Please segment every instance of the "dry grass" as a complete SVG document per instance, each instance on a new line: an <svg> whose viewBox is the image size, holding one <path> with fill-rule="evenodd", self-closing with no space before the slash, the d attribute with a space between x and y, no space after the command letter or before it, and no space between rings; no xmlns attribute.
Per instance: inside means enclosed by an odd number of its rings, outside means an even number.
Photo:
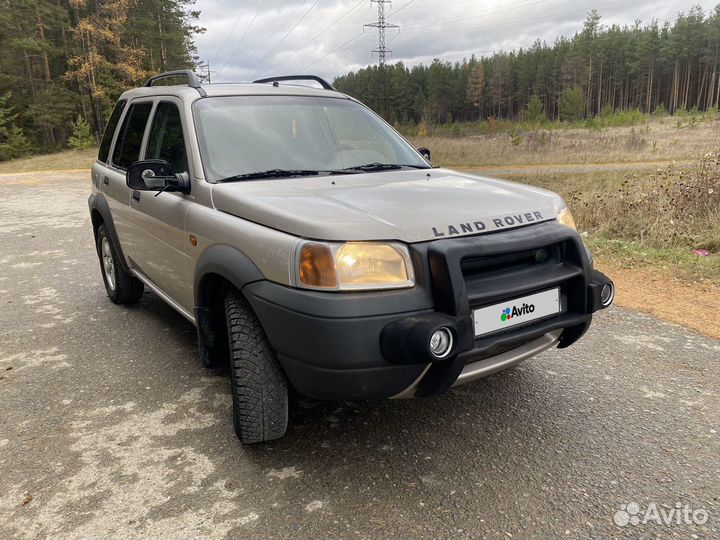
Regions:
<svg viewBox="0 0 720 540"><path fill-rule="evenodd" d="M703 248L720 252L720 153L714 153L686 165L674 165L657 169L633 170L629 172L613 170L588 173L544 172L511 176L522 182L550 189L561 194L572 209L580 228L602 238L633 241L646 246L658 248L672 247Z"/></svg>
<svg viewBox="0 0 720 540"><path fill-rule="evenodd" d="M546 188L559 193L567 200L575 215L578 226L598 258L630 269L661 270L687 282L711 282L720 285L720 169L716 158L703 160L691 166L637 170L626 172L612 170L581 173L558 172L508 175L510 179ZM696 248L704 248L711 252L709 257L700 257L691 252Z"/></svg>
<svg viewBox="0 0 720 540"><path fill-rule="evenodd" d="M493 135L473 135L462 138L411 137L413 144L417 147L427 147L432 151L434 165L460 168L468 168L495 165L565 164L570 163L665 162L671 160L684 160L696 158L717 149L720 120L708 120L694 124L685 119L680 129L676 123L682 119L662 118L649 120L645 125L597 130L589 129L571 129L537 130L514 133L497 133Z"/></svg>
<svg viewBox="0 0 720 540"><path fill-rule="evenodd" d="M25 172L57 170L89 169L97 156L97 148L94 148L80 151L71 150L57 153L17 159L4 162L0 162L0 174L18 173Z"/></svg>

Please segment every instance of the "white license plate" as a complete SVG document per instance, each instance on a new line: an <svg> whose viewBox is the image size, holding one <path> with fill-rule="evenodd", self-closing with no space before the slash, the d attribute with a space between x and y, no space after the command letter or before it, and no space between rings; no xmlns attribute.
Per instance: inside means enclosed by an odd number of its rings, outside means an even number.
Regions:
<svg viewBox="0 0 720 540"><path fill-rule="evenodd" d="M492 306L475 309L473 314L474 318L475 335L477 336L505 329L556 314L561 312L559 288L550 290L496 304Z"/></svg>

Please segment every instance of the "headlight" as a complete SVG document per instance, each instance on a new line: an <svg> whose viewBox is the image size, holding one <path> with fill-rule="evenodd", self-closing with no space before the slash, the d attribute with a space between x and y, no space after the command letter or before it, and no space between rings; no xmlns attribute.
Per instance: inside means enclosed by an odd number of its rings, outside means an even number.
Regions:
<svg viewBox="0 0 720 540"><path fill-rule="evenodd" d="M363 290L405 288L414 286L414 273L408 250L403 244L366 242L331 243L309 242L300 243L296 254L296 285L307 288L333 290Z"/></svg>
<svg viewBox="0 0 720 540"><path fill-rule="evenodd" d="M565 207L560 210L556 219L561 224L571 228L574 230L577 230L576 224L573 216L569 208Z"/></svg>

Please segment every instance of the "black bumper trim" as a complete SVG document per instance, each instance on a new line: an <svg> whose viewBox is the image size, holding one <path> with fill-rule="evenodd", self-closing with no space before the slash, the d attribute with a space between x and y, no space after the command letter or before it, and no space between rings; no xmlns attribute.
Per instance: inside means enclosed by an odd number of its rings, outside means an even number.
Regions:
<svg viewBox="0 0 720 540"><path fill-rule="evenodd" d="M258 317L291 383L303 394L322 399L381 399L401 393L426 371L418 385L417 396L433 396L450 388L468 361L496 347L529 341L554 330L563 329L557 347L567 347L582 336L592 322L592 313L603 307L599 302L599 291L609 279L591 267L578 233L558 224L545 223L493 236L443 240L410 246L419 280L413 289L359 293L308 291L265 281L249 283L242 290ZM506 253L515 249L524 250L561 243L556 253L563 255L537 268L533 284L527 267L521 266L508 273L502 288L504 299L518 298L549 286L561 287L564 311L560 314L485 336L474 336L472 309L499 302L498 291L487 287L482 272L472 274L474 297L469 301L461 263L465 258ZM429 338L439 326L450 328L455 339L453 351L440 361L429 353ZM474 271L484 261L473 259ZM500 283L491 274L489 283ZM551 275L540 275L549 267Z"/></svg>

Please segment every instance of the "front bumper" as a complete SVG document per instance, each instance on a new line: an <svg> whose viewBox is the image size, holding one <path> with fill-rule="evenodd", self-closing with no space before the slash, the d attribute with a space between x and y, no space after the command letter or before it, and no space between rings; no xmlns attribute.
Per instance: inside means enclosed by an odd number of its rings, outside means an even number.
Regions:
<svg viewBox="0 0 720 540"><path fill-rule="evenodd" d="M322 399L379 399L391 397L426 397L442 393L454 385L494 373L552 346L567 347L581 337L590 325L593 312L603 308L599 292L610 279L592 268L583 244L575 231L552 222L495 234L435 241L410 246L418 284L411 289L373 292L320 292L291 288L265 281L248 284L243 290L261 322L287 376L296 389L305 395ZM557 315L487 335L475 337L472 313L474 309L554 288L560 288L562 312ZM441 359L434 358L429 347L430 334L439 327L450 328L455 339L451 353Z"/></svg>

